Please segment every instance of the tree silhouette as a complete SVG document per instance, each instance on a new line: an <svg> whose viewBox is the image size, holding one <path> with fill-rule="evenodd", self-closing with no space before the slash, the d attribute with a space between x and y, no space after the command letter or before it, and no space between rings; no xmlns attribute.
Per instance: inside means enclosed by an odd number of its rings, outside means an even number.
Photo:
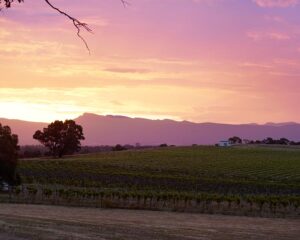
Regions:
<svg viewBox="0 0 300 240"><path fill-rule="evenodd" d="M4 4L4 7L9 8L11 7L11 4L15 1L13 0L0 0L0 6L1 8ZM18 3L25 1L23 0L17 0L17 2L20 2Z"/></svg>
<svg viewBox="0 0 300 240"><path fill-rule="evenodd" d="M61 158L64 155L68 154L72 154L79 151L81 147L80 141L85 139L83 133L83 128L75 123L75 121L71 120L63 121L56 121L52 123L46 128L43 129L43 131L37 130L33 136L33 138L37 140L46 147L48 148L52 156Z"/></svg>
<svg viewBox="0 0 300 240"><path fill-rule="evenodd" d="M236 136L229 138L228 141L233 144L241 144L242 143L242 139Z"/></svg>
<svg viewBox="0 0 300 240"><path fill-rule="evenodd" d="M55 6L48 0L42 0L44 1L53 9L64 16L68 18L73 24L77 31L77 36L82 40L85 45L85 46L89 53L90 53L90 50L88 45L86 41L81 35L81 29L83 29L90 33L92 33L92 29L89 27L87 23L82 22L76 18L70 15L66 12ZM10 8L11 7L13 2L16 2L20 3L25 1L23 0L0 0L0 11L3 7L8 8ZM124 0L120 0L124 6L128 5L128 2Z"/></svg>
<svg viewBox="0 0 300 240"><path fill-rule="evenodd" d="M11 185L14 185L19 183L19 178L17 174L16 173L16 169L18 161L18 152L19 148L18 143L18 136L14 134L13 135L9 126L2 126L0 123L0 181L3 180L7 182Z"/></svg>

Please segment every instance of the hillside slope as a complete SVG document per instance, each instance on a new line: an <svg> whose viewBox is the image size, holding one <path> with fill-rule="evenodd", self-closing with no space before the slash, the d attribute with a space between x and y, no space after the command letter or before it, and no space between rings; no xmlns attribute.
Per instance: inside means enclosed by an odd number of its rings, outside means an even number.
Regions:
<svg viewBox="0 0 300 240"><path fill-rule="evenodd" d="M223 139L227 139L232 136L236 135L244 139L263 139L267 137L278 138L285 137L291 140L300 141L300 124L295 123L277 124L269 124L263 125L249 124L237 125L210 123L194 123L186 121L181 122L170 120L153 120L138 118L131 118L120 116L103 116L86 113L74 120L83 126L86 139L83 144L86 145L112 145L119 144L134 144L139 143L143 145L157 145L163 143L178 145L205 144L214 144ZM47 123L39 123L22 121L18 120L0 119L0 123L11 126L13 132L19 135L20 144L38 144L31 137L37 129L41 129L47 125Z"/></svg>

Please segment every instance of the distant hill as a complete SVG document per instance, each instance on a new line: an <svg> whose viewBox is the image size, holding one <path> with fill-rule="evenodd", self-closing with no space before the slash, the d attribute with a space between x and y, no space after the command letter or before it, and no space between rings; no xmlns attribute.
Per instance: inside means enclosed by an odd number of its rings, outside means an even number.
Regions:
<svg viewBox="0 0 300 240"><path fill-rule="evenodd" d="M228 124L206 123L194 123L186 121L181 122L170 120L152 120L140 118L132 118L121 116L104 116L86 113L74 120L83 126L86 139L83 144L86 145L104 145L127 144L134 144L139 143L143 145L156 145L164 143L178 145L205 144L214 144L223 139L227 139L232 136L236 135L244 139L263 139L267 137L278 138L284 137L296 141L300 141L300 124L296 123L269 123L264 125L252 124L232 125ZM33 133L37 130L47 126L47 123L38 123L22 121L18 120L0 119L0 123L11 126L13 132L19 135L20 144L38 144L32 137Z"/></svg>
<svg viewBox="0 0 300 240"><path fill-rule="evenodd" d="M18 134L19 136L19 141L21 145L37 145L38 143L37 141L33 139L33 134L34 134L36 130L41 129L46 126L47 126L47 123L40 123L24 121L20 120L16 120L0 118L0 123L3 125L7 125L11 127L13 133Z"/></svg>

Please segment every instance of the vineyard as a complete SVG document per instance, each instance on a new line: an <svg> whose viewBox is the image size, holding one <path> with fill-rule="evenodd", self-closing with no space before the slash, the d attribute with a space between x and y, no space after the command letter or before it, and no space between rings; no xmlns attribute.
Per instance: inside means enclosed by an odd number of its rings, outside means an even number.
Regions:
<svg viewBox="0 0 300 240"><path fill-rule="evenodd" d="M161 209L165 208L179 210L200 206L201 212L208 212L213 208L231 210L242 206L260 211L266 209L273 213L277 211L284 212L287 208L299 215L300 195L300 149L251 148L183 147L160 148L136 151L111 152L89 155L80 155L62 159L22 160L19 169L24 185L16 191L16 199L27 199L27 201L47 201L54 204L64 203L81 204L88 203L101 207L113 207Z"/></svg>

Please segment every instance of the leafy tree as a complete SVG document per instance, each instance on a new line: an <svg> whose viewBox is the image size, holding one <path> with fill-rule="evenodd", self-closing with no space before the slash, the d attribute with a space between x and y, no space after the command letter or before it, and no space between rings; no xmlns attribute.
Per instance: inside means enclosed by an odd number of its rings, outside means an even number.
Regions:
<svg viewBox="0 0 300 240"><path fill-rule="evenodd" d="M300 142L291 141L290 144L291 145L300 145Z"/></svg>
<svg viewBox="0 0 300 240"><path fill-rule="evenodd" d="M116 145L116 146L112 148L112 151L123 151L128 149L126 147L119 144Z"/></svg>
<svg viewBox="0 0 300 240"><path fill-rule="evenodd" d="M261 142L264 144L275 144L275 140L273 138L269 137L265 139Z"/></svg>
<svg viewBox="0 0 300 240"><path fill-rule="evenodd" d="M0 123L0 181L3 180L10 184L11 185L15 185L20 183L20 179L16 172L16 169L18 161L18 152L19 148L18 143L18 136L14 134L13 135L9 126L2 126Z"/></svg>
<svg viewBox="0 0 300 240"><path fill-rule="evenodd" d="M82 126L76 124L76 122L72 120L67 120L65 121L56 121L52 123L46 128L43 129L43 131L37 130L33 136L33 138L37 140L46 147L48 148L52 156L61 158L64 155L68 154L72 154L79 151L81 147L80 141L85 139L83 134L83 130Z"/></svg>
<svg viewBox="0 0 300 240"><path fill-rule="evenodd" d="M228 141L233 144L241 144L242 143L242 139L236 136L229 138Z"/></svg>
<svg viewBox="0 0 300 240"><path fill-rule="evenodd" d="M168 145L164 143L165 144L160 144L160 147L168 147Z"/></svg>

